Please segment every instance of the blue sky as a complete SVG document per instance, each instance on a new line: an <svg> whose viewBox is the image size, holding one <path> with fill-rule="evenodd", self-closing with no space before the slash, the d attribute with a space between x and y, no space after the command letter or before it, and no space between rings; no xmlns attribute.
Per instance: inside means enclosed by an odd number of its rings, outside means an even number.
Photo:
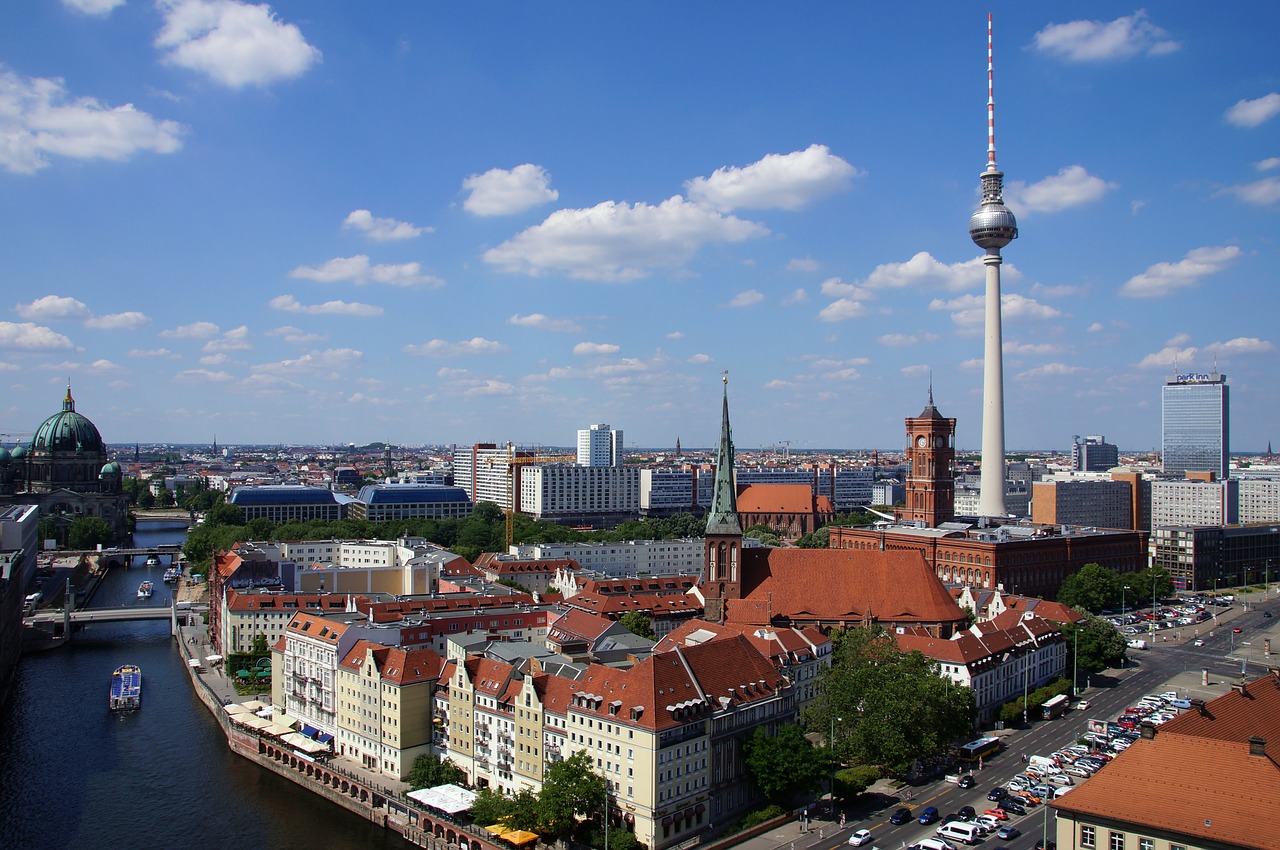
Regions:
<svg viewBox="0 0 1280 850"><path fill-rule="evenodd" d="M1280 414L1275 386L1280 236L1280 4L1163 3L1145 10L1108 3L647 3L442 4L203 0L14 0L0 7L0 387L0 432L28 432L59 406L65 381L108 441L226 442L572 443L576 428L607 421L636 446L713 445L722 372L728 369L736 441L741 448L898 447L932 380L939 409L957 419L961 447L980 445L982 266L966 231L986 157L986 13L994 12L996 148L1021 237L1002 252L1008 447L1068 448L1072 434L1103 434L1126 449L1159 445L1159 388L1166 373L1219 367L1232 385L1232 448L1263 449Z"/></svg>

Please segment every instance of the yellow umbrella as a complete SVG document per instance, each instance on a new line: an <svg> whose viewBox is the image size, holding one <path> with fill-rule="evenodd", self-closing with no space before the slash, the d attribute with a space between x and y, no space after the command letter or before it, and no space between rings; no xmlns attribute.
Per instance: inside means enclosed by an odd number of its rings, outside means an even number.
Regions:
<svg viewBox="0 0 1280 850"><path fill-rule="evenodd" d="M522 845L536 841L540 837L535 833L522 830L513 830L502 836L505 840L517 845Z"/></svg>
<svg viewBox="0 0 1280 850"><path fill-rule="evenodd" d="M500 823L485 827L486 830L492 834L497 836L501 836L511 831L508 827Z"/></svg>

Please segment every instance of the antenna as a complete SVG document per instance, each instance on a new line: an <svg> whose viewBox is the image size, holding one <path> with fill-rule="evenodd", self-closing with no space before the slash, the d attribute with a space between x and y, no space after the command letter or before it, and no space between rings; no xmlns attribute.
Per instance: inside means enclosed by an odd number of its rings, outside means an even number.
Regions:
<svg viewBox="0 0 1280 850"><path fill-rule="evenodd" d="M988 170L997 171L996 163L994 120L993 69L992 14L988 13L988 102L987 106L988 118Z"/></svg>

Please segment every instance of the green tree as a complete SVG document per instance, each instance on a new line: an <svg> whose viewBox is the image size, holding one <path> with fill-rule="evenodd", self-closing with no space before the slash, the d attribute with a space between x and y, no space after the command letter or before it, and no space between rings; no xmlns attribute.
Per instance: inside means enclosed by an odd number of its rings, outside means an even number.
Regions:
<svg viewBox="0 0 1280 850"><path fill-rule="evenodd" d="M650 617L639 611L628 611L619 618L619 623L634 634L647 639L656 641L658 638L652 627L652 621Z"/></svg>
<svg viewBox="0 0 1280 850"><path fill-rule="evenodd" d="M435 787L448 784L460 784L465 778L463 772L452 762L432 754L424 754L417 757L412 766L410 774L407 780L411 790Z"/></svg>
<svg viewBox="0 0 1280 850"><path fill-rule="evenodd" d="M253 540L270 540L275 529L275 524L267 517L255 517L246 524L246 538Z"/></svg>
<svg viewBox="0 0 1280 850"><path fill-rule="evenodd" d="M1081 624L1067 623L1062 628L1068 652L1067 669L1088 673L1095 673L1120 664L1126 653L1127 642L1114 625L1102 617L1087 615Z"/></svg>
<svg viewBox="0 0 1280 850"><path fill-rule="evenodd" d="M211 527L223 525L234 526L243 526L245 522L243 510L235 505L220 503L208 509L205 518L205 525Z"/></svg>
<svg viewBox="0 0 1280 850"><path fill-rule="evenodd" d="M485 826L498 823L504 823L512 811L511 800L499 790L489 787L483 787L477 790L477 795L470 807L470 813L475 823L481 826Z"/></svg>
<svg viewBox="0 0 1280 850"><path fill-rule="evenodd" d="M785 805L796 793L813 791L820 787L824 777L829 775L831 763L827 752L816 747L805 736L800 725L789 724L779 728L775 735L763 726L759 726L744 746L745 763L761 793L770 801Z"/></svg>
<svg viewBox="0 0 1280 850"><path fill-rule="evenodd" d="M851 767L838 770L835 775L836 785L836 794L841 798L850 798L863 793L883 775L879 768L869 765L856 765Z"/></svg>
<svg viewBox="0 0 1280 850"><path fill-rule="evenodd" d="M100 544L104 546L110 544L114 536L111 526L104 520L99 517L91 516L76 517L71 523L68 532L68 547L72 549L92 549Z"/></svg>
<svg viewBox="0 0 1280 850"><path fill-rule="evenodd" d="M60 534L58 522L52 517L42 517L39 521L37 527L37 534L41 544L45 540L56 540L59 546L65 543L64 535Z"/></svg>
<svg viewBox="0 0 1280 850"><path fill-rule="evenodd" d="M1121 575L1118 580L1125 586L1125 599L1129 608L1140 608L1146 599L1165 599L1174 595L1174 583L1167 570L1159 566L1149 566L1135 573Z"/></svg>
<svg viewBox="0 0 1280 850"><path fill-rule="evenodd" d="M1120 578L1116 572L1096 563L1085 564L1077 573L1064 578L1060 586L1057 601L1067 606L1084 610L1092 613L1096 613L1114 606L1120 598Z"/></svg>
<svg viewBox="0 0 1280 850"><path fill-rule="evenodd" d="M137 507L146 510L153 508L156 503L156 498L147 486L139 489L136 501Z"/></svg>
<svg viewBox="0 0 1280 850"><path fill-rule="evenodd" d="M824 549L829 547L829 539L830 531L829 527L825 526L821 528L801 536L796 542L797 548L805 548Z"/></svg>
<svg viewBox="0 0 1280 850"><path fill-rule="evenodd" d="M594 761L586 751L579 751L568 758L554 763L546 769L543 787L539 796L540 834L561 837L570 835L576 827L579 813L585 816L602 812L606 797L606 787L603 778L593 772Z"/></svg>

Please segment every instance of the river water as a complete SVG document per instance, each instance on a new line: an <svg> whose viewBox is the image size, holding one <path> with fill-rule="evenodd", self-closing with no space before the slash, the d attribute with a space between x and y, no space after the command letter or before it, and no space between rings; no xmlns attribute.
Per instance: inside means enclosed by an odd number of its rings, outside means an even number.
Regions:
<svg viewBox="0 0 1280 850"><path fill-rule="evenodd" d="M374 850L409 847L398 835L374 825L229 752L220 729L194 694L166 620L94 626L76 634L72 646L23 657L12 697L0 716L0 848L132 848L296 848L338 850ZM92 607L169 604L169 587L161 582L165 566L146 568L139 565L109 574L92 601ZM143 708L130 715L112 715L107 708L111 671L124 663L137 663L143 671ZM184 529L140 527L134 539L139 546L182 541ZM156 589L151 600L138 600L135 593L142 579L151 579Z"/></svg>

